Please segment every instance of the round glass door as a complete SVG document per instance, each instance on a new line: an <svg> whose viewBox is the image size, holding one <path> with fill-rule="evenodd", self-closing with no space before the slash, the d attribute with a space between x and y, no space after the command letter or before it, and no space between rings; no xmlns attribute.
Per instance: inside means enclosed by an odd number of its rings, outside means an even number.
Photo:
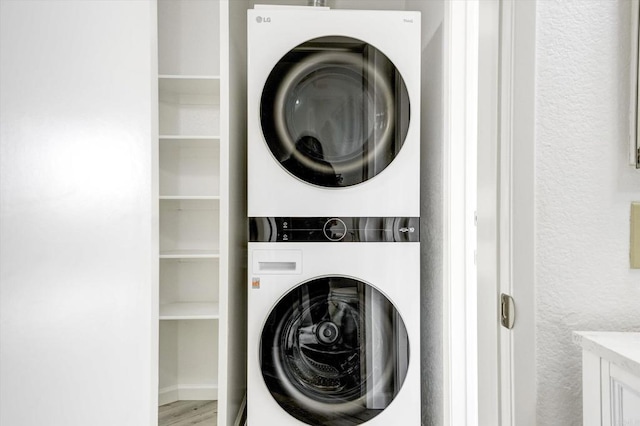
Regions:
<svg viewBox="0 0 640 426"><path fill-rule="evenodd" d="M260 345L260 361L263 378L272 396L282 408L294 417L307 424L329 426L361 424L376 416L388 406L398 393L406 376L409 359L409 341L404 322L391 302L381 293L369 284L347 277L333 276L319 278L303 283L285 295L272 310L263 328Z"/></svg>
<svg viewBox="0 0 640 426"><path fill-rule="evenodd" d="M260 115L263 133L268 146L276 160L292 175L310 184L325 187L344 187L359 184L376 176L392 162L399 152L408 133L410 108L407 88L398 70L385 55L373 46L356 39L336 36L319 38L299 45L280 60L268 77L262 94Z"/></svg>

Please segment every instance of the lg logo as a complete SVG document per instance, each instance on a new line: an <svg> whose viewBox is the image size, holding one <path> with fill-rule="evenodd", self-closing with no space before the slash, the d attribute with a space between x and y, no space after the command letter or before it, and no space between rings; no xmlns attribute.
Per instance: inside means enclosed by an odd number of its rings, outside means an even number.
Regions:
<svg viewBox="0 0 640 426"><path fill-rule="evenodd" d="M269 17L265 17L257 16L256 19L257 23L269 23L271 22L271 18Z"/></svg>

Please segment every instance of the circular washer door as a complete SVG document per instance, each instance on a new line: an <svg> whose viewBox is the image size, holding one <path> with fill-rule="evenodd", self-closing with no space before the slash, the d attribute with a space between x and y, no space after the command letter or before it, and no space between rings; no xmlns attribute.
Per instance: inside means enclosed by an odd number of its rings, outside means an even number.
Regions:
<svg viewBox="0 0 640 426"><path fill-rule="evenodd" d="M408 133L410 106L407 88L398 70L384 54L373 46L357 39L336 36L315 39L297 46L280 60L269 75L262 93L260 114L263 133L267 144L274 157L290 174L307 183L323 187L347 187L367 181L382 172L398 155Z"/></svg>
<svg viewBox="0 0 640 426"><path fill-rule="evenodd" d="M381 413L397 395L406 377L409 359L409 342L404 322L393 305L383 294L367 283L343 276L334 276L314 279L298 286L285 295L271 311L262 331L260 346L260 365L265 384L273 397L285 411L302 422L312 425L336 426L361 424Z"/></svg>

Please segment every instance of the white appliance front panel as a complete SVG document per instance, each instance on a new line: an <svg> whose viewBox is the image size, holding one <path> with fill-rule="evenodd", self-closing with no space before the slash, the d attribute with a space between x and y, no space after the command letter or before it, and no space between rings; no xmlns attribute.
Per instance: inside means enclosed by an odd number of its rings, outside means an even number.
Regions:
<svg viewBox="0 0 640 426"><path fill-rule="evenodd" d="M409 343L409 358L406 377L397 395L386 409L365 424L373 426L395 424L420 425L420 302L419 243L249 243L249 265L255 264L254 255L263 260L265 252L279 253L270 257L282 263L299 261L301 251L302 265L301 274L261 274L250 268L248 283L248 426L262 425L266 417L271 423L285 426L306 424L288 414L272 396L262 375L260 360L260 342L265 322L275 305L291 290L303 283L318 277L335 276L345 276L370 284L391 301L399 313L405 325Z"/></svg>
<svg viewBox="0 0 640 426"><path fill-rule="evenodd" d="M420 148L420 12L388 11L314 10L282 10L253 10L248 12L249 42L248 87L248 216L320 216L324 215L365 216L419 216ZM274 158L265 141L260 120L261 98L266 81L273 68L283 56L300 44L323 36L338 36L354 38L372 45L386 56L398 70L407 88L410 105L410 120L404 143L396 157L380 174L360 184L338 188L326 188L312 185L292 176Z"/></svg>

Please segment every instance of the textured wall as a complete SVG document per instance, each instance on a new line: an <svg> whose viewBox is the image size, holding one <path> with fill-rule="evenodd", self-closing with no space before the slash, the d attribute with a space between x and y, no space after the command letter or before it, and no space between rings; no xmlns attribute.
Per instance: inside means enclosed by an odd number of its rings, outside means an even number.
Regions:
<svg viewBox="0 0 640 426"><path fill-rule="evenodd" d="M443 110L442 106L443 90L443 28L444 4L439 1L408 0L406 10L420 10L422 14L421 103L421 225L421 322L422 426L435 426L442 425L444 420L443 329L443 259L444 255L443 186Z"/></svg>
<svg viewBox="0 0 640 426"><path fill-rule="evenodd" d="M627 123L629 96L630 2L622 1L538 1L537 23L536 118L537 288L537 335L538 425L582 425L580 350L570 341L573 330L640 330L640 270L630 270L628 257L630 201L640 199L640 173L628 166Z"/></svg>

